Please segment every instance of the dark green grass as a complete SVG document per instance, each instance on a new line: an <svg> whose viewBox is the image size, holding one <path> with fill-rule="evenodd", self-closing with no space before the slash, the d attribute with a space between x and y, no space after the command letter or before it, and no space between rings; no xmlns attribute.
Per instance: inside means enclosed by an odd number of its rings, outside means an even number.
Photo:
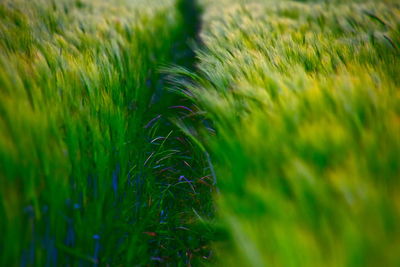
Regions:
<svg viewBox="0 0 400 267"><path fill-rule="evenodd" d="M165 91L163 77L158 74L159 67L173 62L181 64L193 60L185 40L194 35L194 26L184 22L185 1L66 1L18 1L0 2L0 266L30 265L41 266L81 265L96 264L105 265L188 264L206 259L209 253L201 228L195 226L199 214L208 214L210 189L204 157L169 119L189 116L180 99Z"/></svg>

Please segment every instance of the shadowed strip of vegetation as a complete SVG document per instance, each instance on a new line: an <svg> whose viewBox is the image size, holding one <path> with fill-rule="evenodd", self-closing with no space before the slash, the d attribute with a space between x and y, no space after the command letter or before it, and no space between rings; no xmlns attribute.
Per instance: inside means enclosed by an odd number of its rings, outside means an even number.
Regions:
<svg viewBox="0 0 400 267"><path fill-rule="evenodd" d="M206 199L210 189L205 161L202 154L197 155L193 145L168 118L190 116L187 110L179 109L180 100L164 90L163 77L158 74L158 68L166 63L192 61L185 39L193 37L194 26L184 21L183 6L192 1L163 0L159 1L107 1L103 0L87 1L8 0L0 2L0 230L2 234L0 266L29 265L84 265L91 264L134 265L180 263L189 263L206 259L209 253L201 230L193 226L198 219L196 214L208 213L200 199Z"/></svg>

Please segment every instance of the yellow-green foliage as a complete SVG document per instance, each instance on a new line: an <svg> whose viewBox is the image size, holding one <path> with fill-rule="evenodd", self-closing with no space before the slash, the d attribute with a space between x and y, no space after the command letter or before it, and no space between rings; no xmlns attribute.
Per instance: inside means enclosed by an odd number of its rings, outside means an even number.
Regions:
<svg viewBox="0 0 400 267"><path fill-rule="evenodd" d="M400 5L395 1L247 1L225 0L221 1L201 1L204 8L203 25L201 37L206 47L198 53L200 75L192 76L198 83L191 91L200 107L214 123L217 136L207 138L206 144L215 163L220 194L216 195L219 215L230 235L230 241L217 246L219 264L230 266L394 266L400 265L400 199L399 194L400 154Z"/></svg>
<svg viewBox="0 0 400 267"><path fill-rule="evenodd" d="M146 147L151 145L144 127L153 116L148 111L154 89L151 84L157 78L155 72L159 64L169 60L171 48L184 27L178 8L179 1L171 0L153 1L137 0L133 1L83 0L6 0L0 2L0 237L0 265L7 266L34 264L38 266L98 262L101 249L102 259L109 263L143 264L150 261L147 247L150 243L143 232L159 219L159 212L152 203L157 202L153 190L161 197L161 193L153 186L151 173L145 173L154 166L144 166L149 158Z"/></svg>

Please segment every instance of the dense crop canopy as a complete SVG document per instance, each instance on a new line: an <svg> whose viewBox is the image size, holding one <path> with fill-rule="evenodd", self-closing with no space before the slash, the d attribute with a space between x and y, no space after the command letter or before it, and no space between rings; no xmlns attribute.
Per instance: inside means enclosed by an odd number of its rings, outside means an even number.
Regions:
<svg viewBox="0 0 400 267"><path fill-rule="evenodd" d="M400 5L394 1L201 1L205 10L201 37L206 47L199 52L199 74L191 77L195 80L190 93L213 122L217 133L215 137L206 137L206 144L215 162L220 193L217 198L221 220L227 226L231 241L219 249L219 260L227 266L375 266L379 265L394 266L400 262L399 252L400 236L398 225L400 218L399 178L400 170L400 93Z"/></svg>

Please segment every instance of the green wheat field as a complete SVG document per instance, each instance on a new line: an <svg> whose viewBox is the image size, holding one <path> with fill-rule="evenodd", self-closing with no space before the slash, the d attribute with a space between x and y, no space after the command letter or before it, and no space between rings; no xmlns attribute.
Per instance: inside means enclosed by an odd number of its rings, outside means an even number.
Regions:
<svg viewBox="0 0 400 267"><path fill-rule="evenodd" d="M395 0L52 0L0 0L0 266L280 266L284 267L311 266L400 266L400 2Z"/></svg>

